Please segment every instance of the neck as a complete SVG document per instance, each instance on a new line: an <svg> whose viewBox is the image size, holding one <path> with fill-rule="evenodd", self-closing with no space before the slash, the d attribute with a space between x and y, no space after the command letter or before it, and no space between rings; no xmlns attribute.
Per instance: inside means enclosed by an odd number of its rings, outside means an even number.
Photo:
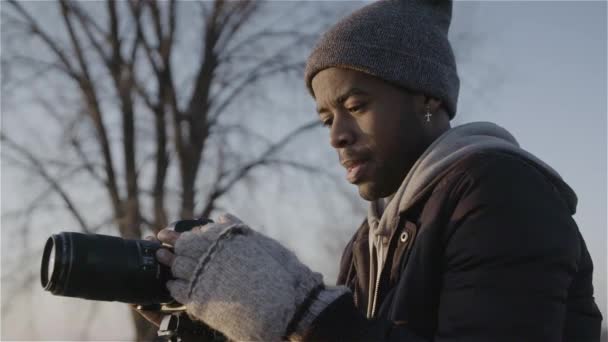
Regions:
<svg viewBox="0 0 608 342"><path fill-rule="evenodd" d="M441 113L443 115L437 115L436 120L432 124L427 133L427 138L425 144L428 148L434 141L451 128L450 120L447 114Z"/></svg>

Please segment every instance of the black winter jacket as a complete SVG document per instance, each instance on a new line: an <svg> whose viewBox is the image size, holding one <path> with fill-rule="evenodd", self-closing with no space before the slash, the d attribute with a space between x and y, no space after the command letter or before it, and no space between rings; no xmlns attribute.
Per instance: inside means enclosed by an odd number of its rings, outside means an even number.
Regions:
<svg viewBox="0 0 608 342"><path fill-rule="evenodd" d="M378 293L380 306L373 321L365 318L368 294L369 260L368 227L365 221L343 252L338 283L349 287L352 292L333 303L315 320L306 338L312 341L383 341L599 341L601 315L594 301L592 281L593 265L584 241L572 216L576 205L567 202L543 173L516 156L500 152L484 152L474 154L455 163L426 188L408 209L400 214L398 229L392 233L386 265L382 274Z"/></svg>

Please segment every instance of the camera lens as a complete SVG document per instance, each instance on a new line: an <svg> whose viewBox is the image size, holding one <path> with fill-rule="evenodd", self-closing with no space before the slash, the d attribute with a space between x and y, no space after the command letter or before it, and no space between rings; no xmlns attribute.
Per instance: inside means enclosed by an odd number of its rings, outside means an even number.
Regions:
<svg viewBox="0 0 608 342"><path fill-rule="evenodd" d="M143 240L126 240L118 237L94 234L86 234L71 232L65 232L51 236L47 241L43 253L41 269L41 282L44 289L56 295L75 297L95 300L114 301L141 304L168 303L172 300L165 285L170 278L170 272L169 268L157 262L155 255L156 250L161 247L159 243Z"/></svg>
<svg viewBox="0 0 608 342"><path fill-rule="evenodd" d="M55 257L54 250L52 250L50 256L48 264L48 274L52 277L54 269Z"/></svg>
<svg viewBox="0 0 608 342"><path fill-rule="evenodd" d="M41 280L43 288L47 289L47 286L49 286L50 279L53 278L55 266L56 258L55 253L56 255L55 244L52 237L47 240L43 253L43 258L41 272Z"/></svg>

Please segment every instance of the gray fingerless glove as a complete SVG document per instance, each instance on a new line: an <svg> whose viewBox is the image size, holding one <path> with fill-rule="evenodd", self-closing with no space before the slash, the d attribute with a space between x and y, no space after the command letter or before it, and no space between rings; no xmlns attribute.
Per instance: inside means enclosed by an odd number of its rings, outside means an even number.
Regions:
<svg viewBox="0 0 608 342"><path fill-rule="evenodd" d="M168 282L167 286L175 299L185 305L188 313L234 340L261 341L298 340L315 318L332 302L348 290L344 287L324 288L321 274L313 272L298 260L296 256L276 241L254 231L234 217L226 215L228 223L206 225L201 229L181 234L175 245L176 257L172 266L172 271L177 280Z"/></svg>

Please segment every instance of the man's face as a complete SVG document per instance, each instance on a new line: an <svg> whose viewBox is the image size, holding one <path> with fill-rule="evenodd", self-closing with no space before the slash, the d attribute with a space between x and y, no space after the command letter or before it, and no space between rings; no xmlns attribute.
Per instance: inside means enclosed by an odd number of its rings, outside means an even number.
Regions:
<svg viewBox="0 0 608 342"><path fill-rule="evenodd" d="M424 113L424 98L420 95L414 95L370 75L349 69L331 68L322 71L315 76L312 83L320 119L330 130L330 144L337 150L340 162L347 170L346 180L358 186L360 196L367 200L373 200L391 195L397 190L410 169L426 147L424 136L424 121L420 119Z"/></svg>

